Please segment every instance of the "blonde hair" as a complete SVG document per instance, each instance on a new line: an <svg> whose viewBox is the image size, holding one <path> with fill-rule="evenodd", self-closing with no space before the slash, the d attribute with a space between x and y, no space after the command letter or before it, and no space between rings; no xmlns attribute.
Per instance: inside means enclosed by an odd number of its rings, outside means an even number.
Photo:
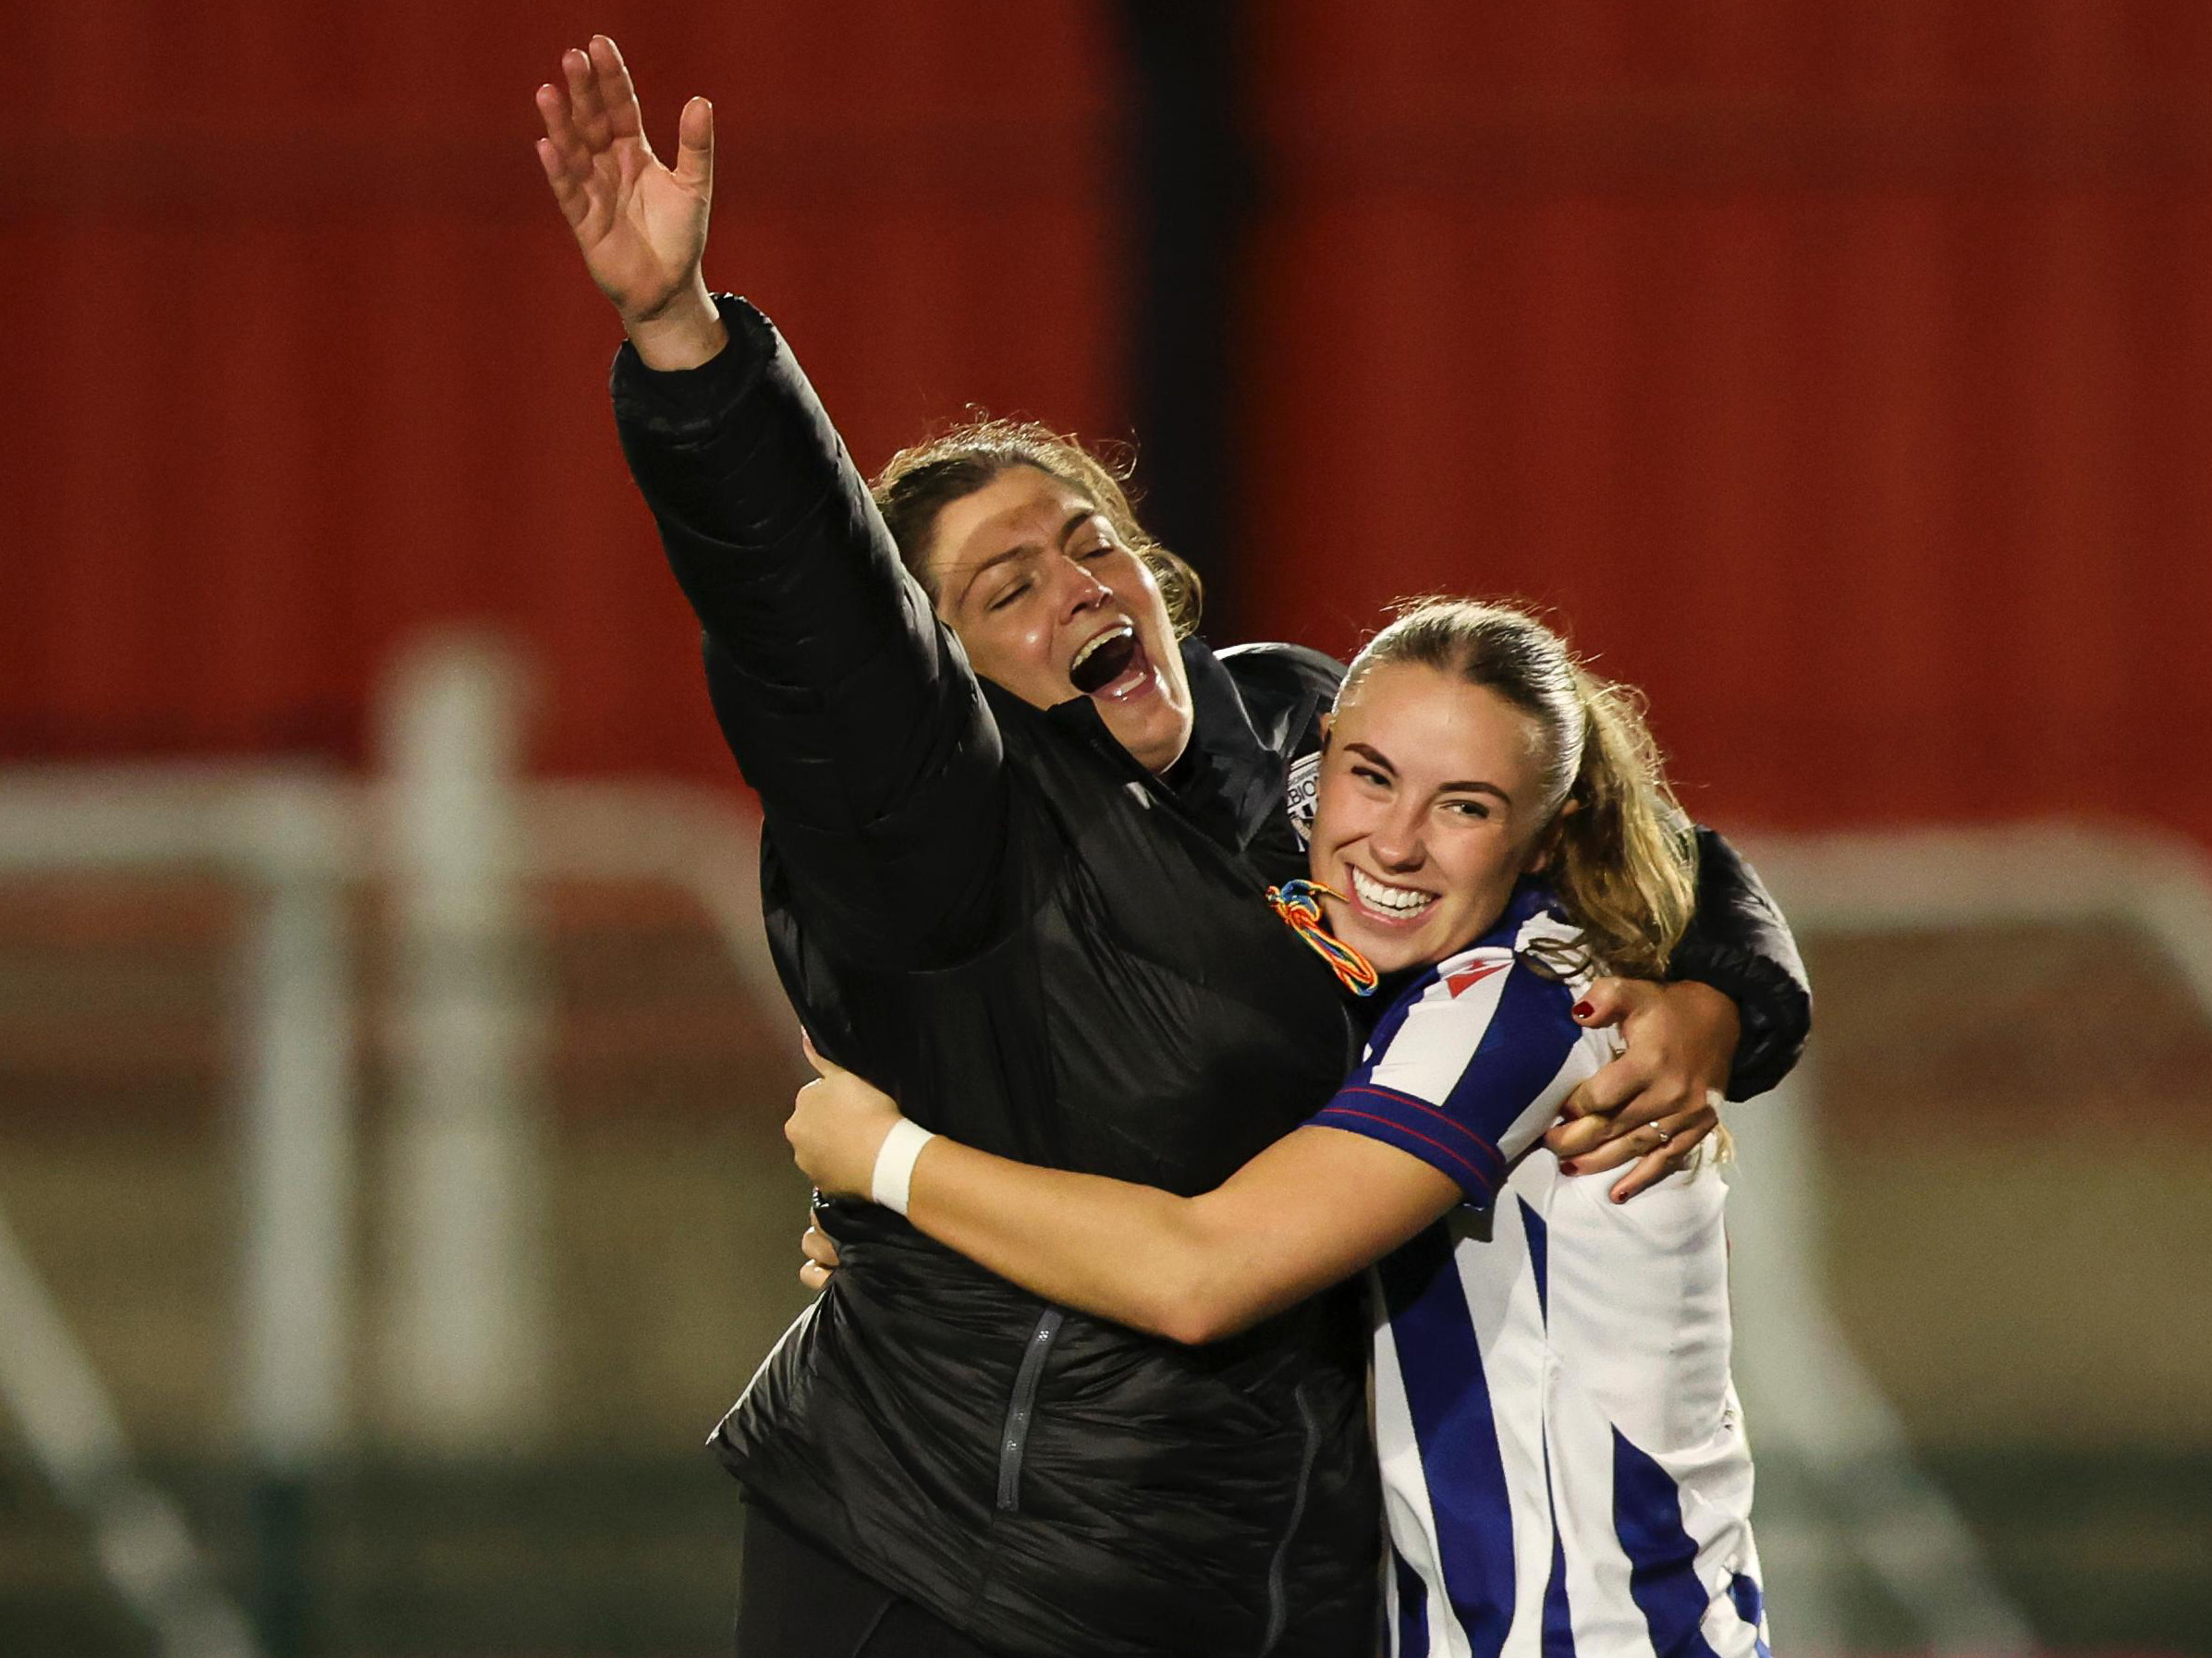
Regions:
<svg viewBox="0 0 2212 1658"><path fill-rule="evenodd" d="M1570 950L1538 950L1547 966L1565 973L1592 970L1642 978L1661 978L1694 908L1694 847L1687 823L1668 787L1636 692L1591 673L1556 631L1511 606L1460 599L1413 601L1367 643L1351 664L1338 697L1340 707L1352 697L1363 677L1380 665L1414 663L1492 690L1532 719L1539 747L1538 770L1544 787L1539 835L1546 882L1583 940Z"/></svg>

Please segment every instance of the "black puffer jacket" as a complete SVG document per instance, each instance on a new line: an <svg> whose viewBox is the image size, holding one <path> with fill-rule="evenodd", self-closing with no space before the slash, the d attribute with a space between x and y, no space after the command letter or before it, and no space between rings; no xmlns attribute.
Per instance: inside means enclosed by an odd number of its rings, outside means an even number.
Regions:
<svg viewBox="0 0 2212 1658"><path fill-rule="evenodd" d="M1357 1053L1360 1034L1329 971L1260 901L1263 884L1302 872L1303 851L1283 806L1289 763L1314 749L1338 668L1296 646L1185 652L1198 713L1192 749L1164 779L1147 774L1113 741L1087 700L1040 712L978 681L910 578L799 367L764 318L725 299L732 346L702 370L654 375L624 349L613 383L625 450L706 633L709 679L721 725L765 811L764 895L775 953L795 1006L825 1053L894 1091L915 1120L1000 1154L1192 1192L1208 1189L1325 1102ZM813 1540L988 1644L1020 1654L1347 1654L1370 1642L1378 1539L1376 1482L1364 1428L1365 1326L1350 1297L1331 1294L1222 1345L1189 1349L1037 1301L869 1205L840 1205L831 1220L845 1262L830 1288L778 1345L716 1436L732 1471ZM1802 994L1786 933L1731 855L1716 846L1705 877L1720 925L1713 976L1759 1005L1747 1018L1781 1069L1803 1037Z"/></svg>

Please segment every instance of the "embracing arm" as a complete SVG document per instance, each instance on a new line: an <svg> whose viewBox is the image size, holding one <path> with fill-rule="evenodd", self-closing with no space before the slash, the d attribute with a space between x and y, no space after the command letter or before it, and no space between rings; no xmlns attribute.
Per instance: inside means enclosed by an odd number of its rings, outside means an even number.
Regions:
<svg viewBox="0 0 2212 1658"><path fill-rule="evenodd" d="M927 1138L910 1165L902 1200L907 1218L927 1235L1045 1298L1187 1343L1216 1340L1285 1310L1389 1252L1464 1200L1494 1201L1509 1168L1548 1127L1596 1045L1567 1018L1567 990L1552 979L1517 962L1483 994L1464 998L1442 979L1412 984L1384 1018L1388 1031L1314 1120L1262 1152L1214 1190L1191 1198L1103 1177L1020 1164L938 1137ZM808 1048L820 1079L800 1090L786 1131L800 1165L825 1193L875 1196L878 1158L901 1118L895 1100ZM876 1201L901 1206L896 1164ZM891 1155L911 1147L910 1126Z"/></svg>
<svg viewBox="0 0 2212 1658"><path fill-rule="evenodd" d="M1187 1199L1148 1187L1014 1163L939 1137L924 1146L914 1171L909 1217L923 1233L1047 1299L1180 1342L1198 1345L1232 1335L1338 1282L1407 1240L1461 1200L1452 1180L1388 1144L1324 1127L1306 1127L1276 1142L1216 1190Z"/></svg>
<svg viewBox="0 0 2212 1658"><path fill-rule="evenodd" d="M1698 827L1697 908L1673 960L1673 983L1600 979L1577 1006L1574 1017L1587 1026L1618 1026L1626 1050L1581 1086L1546 1140L1568 1176L1610 1172L1635 1164L1611 1189L1616 1201L1624 1201L1680 1167L1718 1124L1717 1104L1722 1095L1741 1100L1774 1087L1796 1063L1809 1030L1812 1001L1801 957L1786 921L1753 870L1722 836Z"/></svg>
<svg viewBox="0 0 2212 1658"><path fill-rule="evenodd" d="M923 1147L913 1172L908 1218L925 1234L1045 1298L1179 1342L1197 1345L1232 1335L1339 1281L1406 1241L1460 1201L1460 1189L1449 1178L1388 1144L1324 1127L1306 1127L1276 1142L1216 1190L1191 1199L1127 1182L1018 1164L939 1137Z"/></svg>
<svg viewBox="0 0 2212 1658"><path fill-rule="evenodd" d="M1795 1066L1811 1028L1811 995L1803 964L1789 925L1754 870L1720 835L1701 827L1696 832L1698 853L1696 911L1674 957L1673 978L1709 985L1734 1002L1741 1026L1726 1090L1729 1099L1743 1100L1775 1087Z"/></svg>
<svg viewBox="0 0 2212 1658"><path fill-rule="evenodd" d="M540 88L541 162L593 280L617 309L629 337L613 368L613 397L625 456L656 520L675 575L706 630L709 685L727 739L763 802L772 846L806 900L808 919L847 947L923 963L961 951L984 919L1005 811L997 732L964 658L910 577L821 404L773 325L740 299L711 298L701 273L712 183L712 109L696 98L683 111L677 167L663 166L645 141L632 81L613 43L602 36L563 56L561 83Z"/></svg>

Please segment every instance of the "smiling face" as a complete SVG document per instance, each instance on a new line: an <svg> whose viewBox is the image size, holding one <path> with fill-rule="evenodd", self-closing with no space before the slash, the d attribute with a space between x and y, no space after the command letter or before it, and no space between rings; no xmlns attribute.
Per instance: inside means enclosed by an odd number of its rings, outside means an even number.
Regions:
<svg viewBox="0 0 2212 1658"><path fill-rule="evenodd" d="M1106 515L1076 486L1033 467L1018 464L940 509L933 527L923 567L940 616L958 634L976 672L1039 708L1089 696L1111 734L1149 771L1163 772L1180 755L1191 736L1193 707L1181 657L1158 585L1144 561L1118 539Z"/></svg>
<svg viewBox="0 0 2212 1658"><path fill-rule="evenodd" d="M1417 663L1380 664L1366 672L1335 715L1321 772L1310 857L1312 876L1346 896L1323 901L1332 930L1384 972L1440 960L1470 945L1496 922L1520 877L1536 865L1547 820L1540 738L1535 722L1494 691Z"/></svg>

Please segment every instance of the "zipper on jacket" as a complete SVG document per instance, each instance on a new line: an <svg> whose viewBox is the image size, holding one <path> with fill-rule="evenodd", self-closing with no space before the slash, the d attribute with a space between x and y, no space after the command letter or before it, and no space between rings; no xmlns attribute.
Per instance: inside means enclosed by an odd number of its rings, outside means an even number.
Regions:
<svg viewBox="0 0 2212 1658"><path fill-rule="evenodd" d="M1307 1500L1310 1481L1320 1446L1321 1426L1303 1383L1293 1389L1303 1433L1302 1454L1289 1517L1271 1560L1267 1580L1268 1615L1265 1637L1259 1652L1261 1658L1273 1651L1286 1631L1288 1617L1286 1574L1288 1551L1301 1523Z"/></svg>
<svg viewBox="0 0 2212 1658"><path fill-rule="evenodd" d="M1001 1513L1020 1512L1020 1479L1024 1450L1043 1367L1064 1318L1060 1309L1047 1308L1041 1315L1028 1341L1019 1367L1000 1439L996 1507Z"/></svg>

